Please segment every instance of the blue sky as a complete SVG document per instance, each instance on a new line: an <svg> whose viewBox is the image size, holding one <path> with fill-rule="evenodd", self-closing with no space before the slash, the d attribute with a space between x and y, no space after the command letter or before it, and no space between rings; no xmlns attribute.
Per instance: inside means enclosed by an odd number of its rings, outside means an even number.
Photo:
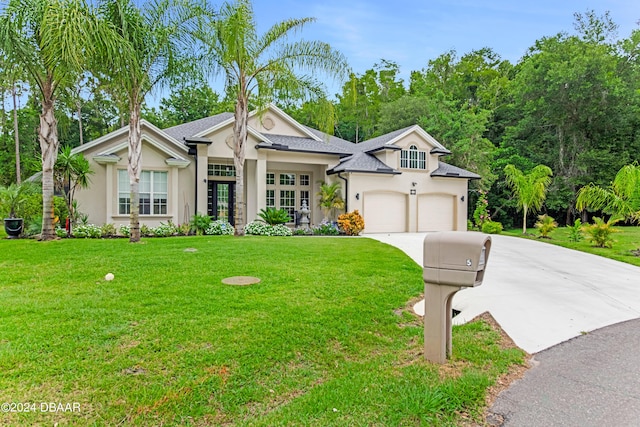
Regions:
<svg viewBox="0 0 640 427"><path fill-rule="evenodd" d="M530 1L496 0L488 1L456 0L253 0L254 10L259 32L263 32L274 23L290 18L314 17L318 20L304 29L302 34L305 39L315 39L327 42L346 56L355 72L361 74L382 59L394 61L400 66L402 78L407 82L410 71L423 69L430 60L451 49L455 49L459 55L484 47L490 47L503 58L515 63L541 37L554 35L561 31L573 32L574 12L583 12L593 9L599 16L608 10L619 27L618 34L620 38L627 38L633 29L640 29L640 2L636 0L548 0ZM331 84L331 95L340 88Z"/></svg>

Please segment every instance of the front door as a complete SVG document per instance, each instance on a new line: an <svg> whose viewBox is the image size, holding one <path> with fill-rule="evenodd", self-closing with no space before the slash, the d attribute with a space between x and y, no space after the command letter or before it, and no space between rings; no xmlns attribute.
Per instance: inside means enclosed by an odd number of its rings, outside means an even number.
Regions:
<svg viewBox="0 0 640 427"><path fill-rule="evenodd" d="M235 196L235 182L209 181L208 184L208 215L212 216L214 220L224 220L234 225L234 216L235 206L234 202Z"/></svg>

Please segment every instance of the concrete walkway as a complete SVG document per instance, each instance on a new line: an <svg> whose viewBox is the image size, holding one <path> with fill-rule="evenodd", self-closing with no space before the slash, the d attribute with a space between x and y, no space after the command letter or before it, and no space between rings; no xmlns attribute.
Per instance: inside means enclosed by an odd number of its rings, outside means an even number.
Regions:
<svg viewBox="0 0 640 427"><path fill-rule="evenodd" d="M496 320L517 345L529 353L535 353L590 331L630 319L640 318L640 268L594 255L571 250L541 242L505 236L493 235L492 247L483 285L457 292L452 307L462 312L454 318L454 323L463 323L488 310ZM423 241L426 233L395 233L391 234L369 234L365 236L399 248L422 266Z"/></svg>

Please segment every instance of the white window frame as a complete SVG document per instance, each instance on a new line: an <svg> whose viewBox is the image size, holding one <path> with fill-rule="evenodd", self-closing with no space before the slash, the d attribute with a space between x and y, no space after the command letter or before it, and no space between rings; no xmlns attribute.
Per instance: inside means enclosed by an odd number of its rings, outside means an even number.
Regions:
<svg viewBox="0 0 640 427"><path fill-rule="evenodd" d="M142 170L140 180L140 200L139 207L141 216L164 216L168 215L168 200L169 176L168 171ZM118 169L118 215L129 215L131 206L130 199L130 187L128 171L124 169ZM143 205L142 200L143 194L148 196L149 203ZM164 192L160 187L160 177L164 175ZM148 191L142 185L148 181ZM148 213L143 212L145 206L148 206Z"/></svg>
<svg viewBox="0 0 640 427"><path fill-rule="evenodd" d="M418 150L418 148L416 145L412 145L407 149L401 150L401 162L400 167L404 169L410 169L427 170L427 159L426 152L422 150Z"/></svg>

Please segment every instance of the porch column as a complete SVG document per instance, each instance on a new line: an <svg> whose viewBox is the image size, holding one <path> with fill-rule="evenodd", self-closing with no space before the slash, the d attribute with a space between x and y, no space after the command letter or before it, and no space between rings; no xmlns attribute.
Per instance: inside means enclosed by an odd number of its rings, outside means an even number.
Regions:
<svg viewBox="0 0 640 427"><path fill-rule="evenodd" d="M180 224L179 215L179 172L178 167L173 166L175 167L171 167L171 189L169 194L170 200L170 204L168 214L173 216L172 221L176 224Z"/></svg>
<svg viewBox="0 0 640 427"><path fill-rule="evenodd" d="M196 183L197 201L196 212L203 215L207 214L208 192L207 184L208 172L208 154L207 156L208 146L204 145L198 145L197 166L197 176Z"/></svg>
<svg viewBox="0 0 640 427"><path fill-rule="evenodd" d="M258 158L256 164L256 170L255 183L257 202L257 212L261 212L259 211L266 208L266 182L267 164L266 157L265 153L258 149Z"/></svg>
<svg viewBox="0 0 640 427"><path fill-rule="evenodd" d="M106 166L106 214L105 223L111 223L114 213L113 208L114 192L113 188L114 184L113 169L114 171L113 164L109 163ZM118 197L117 193L114 197Z"/></svg>

